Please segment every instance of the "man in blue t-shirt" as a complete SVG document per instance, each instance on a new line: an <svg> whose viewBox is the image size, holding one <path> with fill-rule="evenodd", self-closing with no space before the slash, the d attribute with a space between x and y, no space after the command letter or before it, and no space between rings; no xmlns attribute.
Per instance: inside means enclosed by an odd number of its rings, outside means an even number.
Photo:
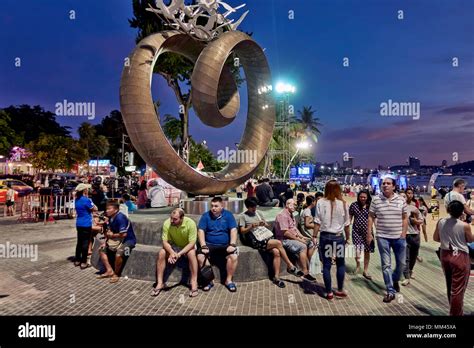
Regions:
<svg viewBox="0 0 474 348"><path fill-rule="evenodd" d="M227 274L225 284L226 288L231 292L236 292L237 288L232 278L237 266L238 253L238 249L236 244L237 240L237 224L233 214L223 208L222 198L218 197L214 197L211 202L211 210L203 214L198 225L198 238L200 246L198 253L198 261L201 269L204 264L207 256L213 265L220 260L226 262L226 266ZM203 287L203 291L208 291L214 286L213 281Z"/></svg>
<svg viewBox="0 0 474 348"><path fill-rule="evenodd" d="M136 238L130 221L125 214L120 212L120 204L115 201L109 201L106 206L106 214L109 218L108 229L106 233L107 241L105 245L100 250L100 257L106 269L106 272L98 276L99 279L110 278L110 283L115 283L119 281L122 266L124 257L128 257L136 244ZM107 252L115 253L115 263L114 268L112 268L108 259Z"/></svg>

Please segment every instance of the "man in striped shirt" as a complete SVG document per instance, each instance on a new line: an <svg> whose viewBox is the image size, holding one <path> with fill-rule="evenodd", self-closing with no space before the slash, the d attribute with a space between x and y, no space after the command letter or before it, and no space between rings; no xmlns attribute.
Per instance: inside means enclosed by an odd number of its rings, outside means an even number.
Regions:
<svg viewBox="0 0 474 348"><path fill-rule="evenodd" d="M388 303L395 299L395 293L400 291L399 280L402 272L405 268L406 258L406 237L408 225L407 206L405 199L399 195L395 193L396 182L394 178L388 176L383 179L382 186L382 193L374 197L369 210L369 214L367 240L368 244L373 240L372 229L375 220L377 245L380 253L384 281L387 289L387 293L384 297L383 302ZM390 248L392 248L395 256L396 264L395 270L392 273Z"/></svg>

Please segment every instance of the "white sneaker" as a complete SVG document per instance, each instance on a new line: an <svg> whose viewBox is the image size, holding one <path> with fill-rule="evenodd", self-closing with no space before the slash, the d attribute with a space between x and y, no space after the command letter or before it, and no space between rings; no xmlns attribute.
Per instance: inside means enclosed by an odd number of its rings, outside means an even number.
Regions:
<svg viewBox="0 0 474 348"><path fill-rule="evenodd" d="M401 284L401 285L406 286L409 284L410 284L410 280L408 279L406 279L402 281Z"/></svg>

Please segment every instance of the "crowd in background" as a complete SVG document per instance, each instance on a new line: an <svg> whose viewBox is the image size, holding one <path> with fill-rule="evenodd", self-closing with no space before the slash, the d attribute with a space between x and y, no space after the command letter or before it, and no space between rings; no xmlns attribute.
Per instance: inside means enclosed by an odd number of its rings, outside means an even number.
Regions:
<svg viewBox="0 0 474 348"><path fill-rule="evenodd" d="M235 191L238 198L245 198L245 210L236 218L225 209L221 197L213 197L210 211L203 214L197 226L180 208L174 209L163 229L163 249L157 256L157 283L151 295L156 296L164 289L163 274L166 265L176 263L182 257L187 260L191 271L191 297L197 296L199 284L204 292L215 286L213 280L202 276L206 264L225 263L227 270L227 277L224 284L230 292L237 292L237 286L232 277L238 265L239 250L237 244L238 235L244 244L260 251L270 253L273 258L272 282L282 289L286 284L280 277L280 263L285 261L287 272L308 282L316 282L316 275L322 272L326 299L330 301L335 297L343 299L350 295L344 289L346 257L355 257L356 272L371 282L374 276L369 273L370 256L378 248L386 291L383 302L388 303L395 299L402 286L409 286L415 279L416 264L424 260L419 256L420 244L428 241L427 218L432 208L415 188L397 189L395 178L388 176L382 180L381 194L373 194L370 187L361 185L342 185L334 179L327 181L322 192L297 192L296 185L274 184L269 179L249 180ZM156 179L139 181L135 179L119 185L119 179L105 180L99 176L79 179L73 189L77 216L77 243L74 264L82 269L89 268L93 242L99 243L100 257L104 266L98 278L107 278L112 283L119 281L123 263L135 246L136 240L128 214L136 210L170 205L164 195L164 185ZM438 254L445 274L451 315L462 315L464 293L468 283L474 247L470 224L474 210L474 193L466 191L466 181L456 178L451 189L442 192L435 189L431 192L433 198L442 195L449 217L438 220L433 238L441 244ZM57 177L34 183L37 192L48 188L66 190L67 182L60 183ZM260 210L276 207L281 208L272 229ZM350 204L345 201L345 196L356 196L356 201ZM336 282L334 287L330 270L336 268ZM392 254L396 262L392 268ZM348 256L347 249L355 251Z"/></svg>

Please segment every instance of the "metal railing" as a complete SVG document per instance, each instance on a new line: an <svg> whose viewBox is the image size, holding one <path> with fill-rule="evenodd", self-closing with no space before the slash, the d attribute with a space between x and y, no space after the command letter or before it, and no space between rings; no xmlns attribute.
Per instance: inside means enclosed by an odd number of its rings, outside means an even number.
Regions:
<svg viewBox="0 0 474 348"><path fill-rule="evenodd" d="M44 223L53 222L57 219L64 218L72 218L75 216L74 199L74 195L71 193L64 195L48 195L32 194L22 197L20 197L15 200L14 211L18 223L27 222L35 222L44 221ZM7 209L6 204L2 203L0 206L3 210L3 216L7 216Z"/></svg>

